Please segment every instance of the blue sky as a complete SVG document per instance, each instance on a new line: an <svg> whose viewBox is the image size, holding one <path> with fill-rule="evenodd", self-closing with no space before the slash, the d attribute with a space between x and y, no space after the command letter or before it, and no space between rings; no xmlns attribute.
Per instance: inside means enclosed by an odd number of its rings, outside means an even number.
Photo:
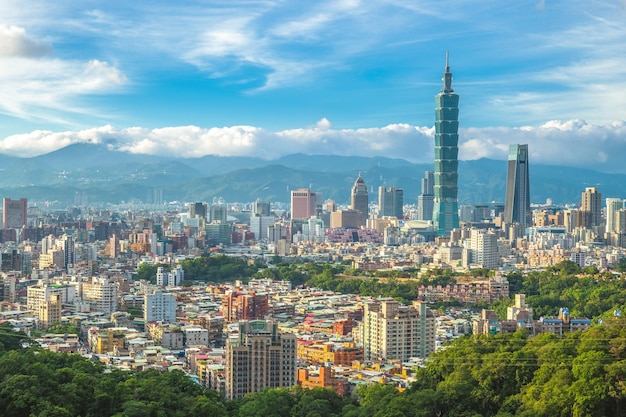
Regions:
<svg viewBox="0 0 626 417"><path fill-rule="evenodd" d="M28 0L3 0L0 4L0 153L23 156L45 153L76 142L106 143L122 151L192 157L208 154L261 156L269 160L292 152L398 157L417 162L432 162L433 96L440 90L445 51L449 49L454 88L461 97L460 159L505 158L509 143L528 143L532 161L624 172L626 134L626 0L440 1L375 0L291 1L100 1Z"/></svg>

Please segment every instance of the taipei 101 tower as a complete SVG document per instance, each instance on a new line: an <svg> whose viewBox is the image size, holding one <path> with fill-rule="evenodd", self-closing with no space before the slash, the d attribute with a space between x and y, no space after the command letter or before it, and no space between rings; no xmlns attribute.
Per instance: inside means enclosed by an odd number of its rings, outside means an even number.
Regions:
<svg viewBox="0 0 626 417"><path fill-rule="evenodd" d="M450 72L448 51L446 54L446 64L443 76L443 88L435 97L435 137L434 160L434 203L433 216L434 228L437 236L448 234L451 230L459 227L458 204L458 133L459 97L452 88L452 73Z"/></svg>

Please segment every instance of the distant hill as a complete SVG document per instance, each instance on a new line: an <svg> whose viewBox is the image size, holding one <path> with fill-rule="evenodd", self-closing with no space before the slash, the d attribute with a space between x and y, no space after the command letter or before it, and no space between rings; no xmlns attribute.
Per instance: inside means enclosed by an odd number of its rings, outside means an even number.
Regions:
<svg viewBox="0 0 626 417"><path fill-rule="evenodd" d="M218 195L229 201L252 201L258 198L275 202L288 202L291 189L310 187L340 204L347 204L354 181L360 172L370 190L370 199L376 200L378 185L393 186L404 189L405 203L415 203L420 190L420 183L425 171L434 169L432 164L415 164L399 159L293 154L271 161L249 157L229 157L207 156L199 158L171 158L132 154L111 150L102 145L79 144L67 147L48 154L30 158L20 158L0 155L0 194L11 198L26 197L33 201L57 201L67 205L73 204L76 191L84 192L91 203L147 202L154 189L162 188L166 200L193 201L209 201ZM626 174L609 174L586 169L541 165L533 165L531 160L530 171L531 202L543 203L550 197L556 203L578 203L585 187L596 186L605 197L626 197ZM507 161L481 160L459 162L459 204L498 202L504 201Z"/></svg>

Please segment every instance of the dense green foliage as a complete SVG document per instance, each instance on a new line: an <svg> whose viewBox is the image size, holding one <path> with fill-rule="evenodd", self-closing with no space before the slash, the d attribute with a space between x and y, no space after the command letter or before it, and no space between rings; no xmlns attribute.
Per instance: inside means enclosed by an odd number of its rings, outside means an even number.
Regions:
<svg viewBox="0 0 626 417"><path fill-rule="evenodd" d="M260 266L256 264L249 265L247 261L243 259L221 255L212 256L208 255L205 255L191 259L183 260L181 265L185 272L185 280L190 281L216 282L217 283L238 280L246 281L251 277L259 270Z"/></svg>
<svg viewBox="0 0 626 417"><path fill-rule="evenodd" d="M6 351L21 349L25 343L29 343L30 340L25 333L21 332L15 332L10 324L6 323L2 323L0 326L0 355Z"/></svg>
<svg viewBox="0 0 626 417"><path fill-rule="evenodd" d="M156 283L156 275L158 267L164 267L168 272L170 269L166 264L158 264L154 265L145 263L140 263L137 268L137 274L134 280L142 280L147 281L152 283Z"/></svg>
<svg viewBox="0 0 626 417"><path fill-rule="evenodd" d="M576 264L570 261L564 261L541 272L534 271L525 275L514 273L507 275L510 285L511 294L520 293L526 294L526 301L534 310L535 317L557 315L560 307L568 307L572 316L592 318L611 315L614 310L626 310L626 281L619 276L614 276L610 273L602 275L586 269L582 269ZM499 317L503 318L506 313L506 306L513 303L513 299L505 300L492 304L491 308L497 312Z"/></svg>
<svg viewBox="0 0 626 417"><path fill-rule="evenodd" d="M191 259L183 260L181 265L185 272L185 281L224 282L238 280L246 281L255 274L259 270L260 266L256 264L249 265L246 260L240 258L230 257L223 255L205 255ZM145 280L155 284L156 280L156 275L158 267L164 267L165 271L169 271L172 269L168 265L160 264L154 265L143 263L137 267L137 273L136 280Z"/></svg>
<svg viewBox="0 0 626 417"><path fill-rule="evenodd" d="M0 415L17 417L42 416L111 416L121 417L140 416L184 416L227 415L216 393L204 389L179 371L164 373L152 370L136 373L117 370L107 371L100 364L77 355L61 354L31 349L26 351L13 350L0 356Z"/></svg>
<svg viewBox="0 0 626 417"><path fill-rule="evenodd" d="M106 369L100 364L78 356L31 349L26 350L14 345L0 354L0 415L21 417L38 416L159 416L231 416L235 417L272 416L333 416L368 417L417 416L429 417L476 416L623 416L626 410L626 320L613 318L584 332L574 333L560 339L549 333L529 339L524 331L494 336L469 336L455 341L447 348L432 355L426 366L418 371L416 382L402 394L389 385L362 386L357 390L359 399L341 399L331 390L274 389L248 395L235 401L224 401L216 393L201 387L179 371L161 372L150 370L139 373ZM3 344L14 336L3 331L0 335Z"/></svg>

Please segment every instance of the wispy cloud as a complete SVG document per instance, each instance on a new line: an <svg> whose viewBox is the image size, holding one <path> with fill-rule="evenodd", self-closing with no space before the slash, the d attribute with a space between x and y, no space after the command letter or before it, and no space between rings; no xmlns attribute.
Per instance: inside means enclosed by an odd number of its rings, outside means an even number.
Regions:
<svg viewBox="0 0 626 417"><path fill-rule="evenodd" d="M0 25L0 113L24 119L39 119L68 124L66 113L80 114L90 110L78 106L73 100L83 95L102 93L117 89L126 82L125 76L117 69L105 62L97 60L80 61L74 60L62 60L54 57L52 47L48 42L29 36L23 27Z"/></svg>
<svg viewBox="0 0 626 417"><path fill-rule="evenodd" d="M307 117L313 119L329 113L321 106L347 98L341 126L357 127L361 121L376 120L372 125L406 122L428 125L429 119L416 121L397 117L398 109L414 105L405 101L393 108L385 104L410 98L417 102L434 95L441 65L432 58L443 57L443 49L451 49L455 82L462 99L462 125L484 126L532 124L538 126L551 119L585 119L597 125L607 125L613 120L626 119L626 55L626 34L624 1L597 0L510 2L487 0L475 3L462 0L409 2L397 0L323 0L312 2L233 0L206 1L190 0L175 4L170 1L154 0L149 7L135 2L85 2L29 0L27 9L20 0L0 1L0 114L34 122L34 126L63 130L78 129L78 121L90 114L88 125L124 123L107 115L124 113L129 125L158 126L148 110L136 111L123 102L128 97L141 109L143 99L150 107L153 91L169 87L158 82L176 78L181 67L209 80L232 97L264 96L270 101L276 92L276 107L306 105L309 98L317 95L316 108ZM284 103L279 93L297 89L303 103ZM267 125L292 126L278 111ZM114 98L95 103L94 94L121 95L118 103ZM244 113L234 124L259 119ZM238 114L243 106L233 98L232 114ZM180 123L204 123L180 115ZM171 101L184 100L188 97L171 94ZM140 89L149 84L152 92Z"/></svg>

